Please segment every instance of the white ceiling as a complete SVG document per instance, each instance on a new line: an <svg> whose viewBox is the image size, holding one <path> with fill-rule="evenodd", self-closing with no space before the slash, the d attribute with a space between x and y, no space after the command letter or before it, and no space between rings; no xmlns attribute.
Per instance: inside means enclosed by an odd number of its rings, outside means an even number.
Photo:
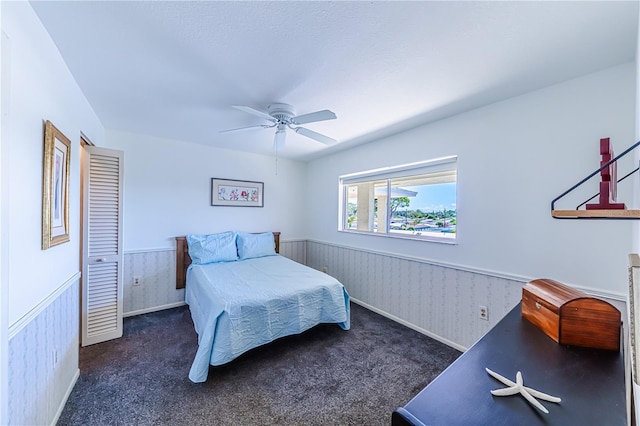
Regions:
<svg viewBox="0 0 640 426"><path fill-rule="evenodd" d="M34 1L30 2L53 39L77 81L106 128L272 155L274 128L219 135L220 130L265 123L262 119L230 107L240 104L264 111L270 103L285 102L294 105L300 114L328 108L337 114L337 120L308 124L304 126L339 140L332 148L289 131L282 157L306 160L385 135L635 59L639 3L635 2L292 2L288 1L238 2L151 1L147 2L93 2Z"/></svg>

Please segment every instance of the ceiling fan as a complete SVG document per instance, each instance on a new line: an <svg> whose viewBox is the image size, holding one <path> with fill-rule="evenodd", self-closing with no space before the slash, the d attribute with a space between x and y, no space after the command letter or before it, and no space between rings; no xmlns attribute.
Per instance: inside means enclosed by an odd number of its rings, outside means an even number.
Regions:
<svg viewBox="0 0 640 426"><path fill-rule="evenodd" d="M274 141L274 147L277 149L283 148L286 137L286 133L287 127L297 133L325 144L330 144L337 141L334 139L298 125L315 122L336 119L336 114L329 110L323 110L305 114L297 115L293 106L283 103L274 103L268 106L267 112L260 111L247 106L232 106L234 108L262 118L272 123L225 130L218 132L221 133L241 131L259 128L275 128L276 130Z"/></svg>

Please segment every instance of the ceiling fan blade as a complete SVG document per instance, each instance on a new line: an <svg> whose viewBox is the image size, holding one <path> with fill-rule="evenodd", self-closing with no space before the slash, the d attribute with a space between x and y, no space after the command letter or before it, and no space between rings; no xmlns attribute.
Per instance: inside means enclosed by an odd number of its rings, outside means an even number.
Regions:
<svg viewBox="0 0 640 426"><path fill-rule="evenodd" d="M304 124L313 122L329 120L338 118L334 115L336 114L329 110L321 110L323 111L318 111L310 113L297 116L291 118L291 122L298 125L300 124Z"/></svg>
<svg viewBox="0 0 640 426"><path fill-rule="evenodd" d="M297 127L299 128L294 128L295 132L302 135L313 139L325 144L331 144L336 142L336 140L327 136L321 134L311 130L301 127Z"/></svg>
<svg viewBox="0 0 640 426"><path fill-rule="evenodd" d="M273 126L263 125L253 125L255 126L250 126L238 128L231 129L219 131L218 133L236 132L250 130L257 128L268 128Z"/></svg>
<svg viewBox="0 0 640 426"><path fill-rule="evenodd" d="M276 120L268 114L264 112L257 110L247 106L234 106L232 107L248 113L265 119L270 121L275 122Z"/></svg>
<svg viewBox="0 0 640 426"><path fill-rule="evenodd" d="M275 132L274 144L274 148L278 150L282 149L284 146L285 141L286 137L286 131L284 130L279 130Z"/></svg>

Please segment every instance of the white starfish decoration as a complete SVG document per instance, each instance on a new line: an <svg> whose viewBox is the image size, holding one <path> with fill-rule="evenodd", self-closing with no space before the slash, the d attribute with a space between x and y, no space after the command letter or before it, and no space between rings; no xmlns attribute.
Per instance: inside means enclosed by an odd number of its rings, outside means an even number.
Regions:
<svg viewBox="0 0 640 426"><path fill-rule="evenodd" d="M536 398L556 403L561 402L561 398L552 396L524 386L521 372L519 370L516 375L516 383L487 368L485 368L488 374L510 387L490 391L493 396L505 396L514 395L520 393L526 400L546 414L550 413Z"/></svg>

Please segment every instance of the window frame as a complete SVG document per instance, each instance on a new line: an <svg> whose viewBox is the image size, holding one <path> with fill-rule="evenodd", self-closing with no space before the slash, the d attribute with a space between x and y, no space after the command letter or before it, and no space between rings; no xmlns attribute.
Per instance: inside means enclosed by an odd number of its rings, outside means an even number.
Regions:
<svg viewBox="0 0 640 426"><path fill-rule="evenodd" d="M348 233L364 235L371 235L380 237L433 242L448 244L457 244L457 231L453 237L441 237L431 234L427 235L417 234L405 234L397 232L391 232L391 200L392 180L396 178L404 178L453 171L456 185L456 220L457 218L457 181L457 155L450 156L396 166L386 167L348 174L339 176L339 203L338 231ZM378 182L386 180L386 210L384 232L379 232L349 228L348 221L348 201L349 197L348 188L359 183L371 183ZM378 205L378 211L382 207ZM456 232L457 230L457 219L456 221ZM380 222L377 229L380 229Z"/></svg>

